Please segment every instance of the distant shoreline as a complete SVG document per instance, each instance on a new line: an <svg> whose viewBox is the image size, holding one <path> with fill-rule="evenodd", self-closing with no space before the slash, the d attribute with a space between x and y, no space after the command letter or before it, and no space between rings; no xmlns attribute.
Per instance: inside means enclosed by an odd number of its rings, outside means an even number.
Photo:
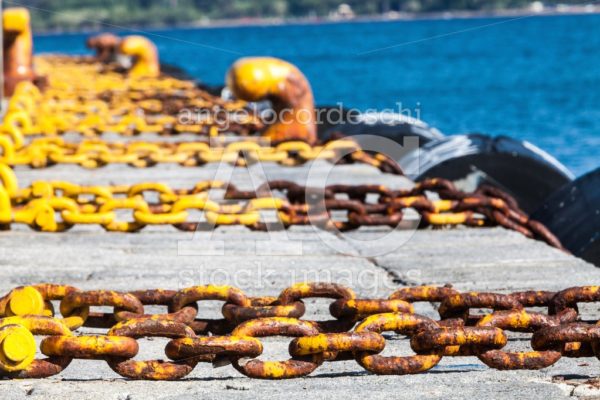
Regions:
<svg viewBox="0 0 600 400"><path fill-rule="evenodd" d="M107 31L148 30L191 29L195 28L203 29L273 26L298 25L315 25L322 24L383 22L466 19L510 18L529 17L587 15L595 15L600 14L600 5L589 5L587 6L574 6L546 8L540 11L533 11L527 8L523 9L512 9L489 11L454 11L419 13L400 13L394 12L386 14L376 15L358 16L351 18L312 17L284 18L242 18L199 21L194 23L167 25L159 25L118 27L108 23L106 28L92 27L75 30L37 30L36 35L53 35L69 33L90 33L107 30Z"/></svg>
<svg viewBox="0 0 600 400"><path fill-rule="evenodd" d="M600 14L600 5L590 7L584 6L571 6L563 9L551 8L547 8L543 11L535 12L529 9L513 9L490 11L454 11L438 12L416 13L394 13L375 15L357 16L353 18L339 19L324 17L282 18L271 18L251 19L247 18L235 19L213 20L205 23L187 24L188 27L207 27L207 28L255 26L283 25L306 24L320 24L354 22L375 22L398 21L427 20L466 19L491 18L522 17L572 15L589 15Z"/></svg>

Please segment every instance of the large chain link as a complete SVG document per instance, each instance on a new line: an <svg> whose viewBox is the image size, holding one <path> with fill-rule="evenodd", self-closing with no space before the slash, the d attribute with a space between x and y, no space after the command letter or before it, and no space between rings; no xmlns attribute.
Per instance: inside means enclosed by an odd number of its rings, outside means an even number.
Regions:
<svg viewBox="0 0 600 400"><path fill-rule="evenodd" d="M130 379L173 380L187 376L199 362L211 362L216 365L230 364L247 377L263 379L285 379L308 375L325 362L353 360L371 373L397 375L421 373L432 368L444 357L475 356L490 367L502 370L541 369L553 365L562 357L600 357L600 323L581 322L577 309L577 303L600 301L600 286L575 287L558 292L535 291L511 293L459 292L449 286L437 287L427 286L400 288L385 299L358 299L351 289L335 283L298 283L282 291L278 297L252 298L236 287L207 285L190 287L177 291L155 289L128 293L102 290L82 291L70 286L47 284L15 288L0 300L0 335L5 327L17 325L27 328L32 334L45 336L41 342L41 352L50 358L34 361L30 354L29 364L11 368L6 359L7 345L0 349L0 375L16 378L42 378L60 373L74 359L105 360L115 372ZM289 346L290 359L285 361L262 361L256 358L263 352L263 344L259 338L268 336L294 337ZM143 361L131 360L138 354L141 337L162 337L170 339L165 348L168 361L158 359ZM302 321L305 310L303 298L334 299L329 309L334 319L330 321ZM385 331L409 336L414 355L396 356L380 356L386 344ZM506 352L507 332L531 332L531 352ZM222 320L197 319L198 301L223 300ZM429 302L439 304L440 321L414 313L413 302ZM74 336L71 331L81 327L110 328L106 334ZM168 313L147 315L143 312L146 305L164 305ZM113 313L99 313L89 310L95 306L113 307ZM62 317L55 315L53 301L57 303ZM472 313L480 309L491 309L490 314ZM546 312L527 310L545 308Z"/></svg>

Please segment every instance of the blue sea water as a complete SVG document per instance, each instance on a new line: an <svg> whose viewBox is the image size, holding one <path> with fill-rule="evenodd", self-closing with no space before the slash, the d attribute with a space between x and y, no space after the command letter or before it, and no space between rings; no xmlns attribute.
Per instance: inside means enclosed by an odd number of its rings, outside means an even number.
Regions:
<svg viewBox="0 0 600 400"><path fill-rule="evenodd" d="M147 33L158 45L162 61L180 66L196 78L210 84L221 84L229 65L241 56L266 55L284 58L298 65L311 81L318 104L342 104L364 110L398 108L398 103L447 134L475 132L509 136L530 141L556 157L578 176L600 166L600 15L531 17L512 19L466 19L295 25L281 26L159 30ZM36 52L86 53L83 34L37 35L35 44Z"/></svg>

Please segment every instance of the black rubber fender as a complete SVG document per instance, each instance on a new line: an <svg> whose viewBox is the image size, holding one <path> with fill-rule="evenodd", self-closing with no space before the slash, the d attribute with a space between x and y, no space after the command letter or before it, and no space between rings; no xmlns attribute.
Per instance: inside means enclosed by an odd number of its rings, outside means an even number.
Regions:
<svg viewBox="0 0 600 400"><path fill-rule="evenodd" d="M196 81L196 86L197 88L217 97L221 97L226 86L222 85L210 85L202 82Z"/></svg>
<svg viewBox="0 0 600 400"><path fill-rule="evenodd" d="M549 197L539 209L532 214L532 218L538 220L551 230L559 239L564 246L575 255L600 267L600 167L561 188Z"/></svg>
<svg viewBox="0 0 600 400"><path fill-rule="evenodd" d="M176 65L165 63L161 63L160 66L161 73L173 78L183 80L194 81L194 78L182 68Z"/></svg>
<svg viewBox="0 0 600 400"><path fill-rule="evenodd" d="M503 136L493 137L481 134L447 136L440 140L427 143L419 149L413 150L398 160L401 167L410 177L417 181L437 177L457 181L462 180L475 173L480 174L480 184L489 184L500 188L512 195L526 213L530 213L536 210L549 195L572 181L573 175L559 162L547 153L530 143Z"/></svg>
<svg viewBox="0 0 600 400"><path fill-rule="evenodd" d="M160 67L162 73L168 76L176 79L195 82L195 86L199 89L209 93L215 96L220 97L225 86L223 85L210 85L196 79L190 75L187 71L180 67L172 64L161 63Z"/></svg>
<svg viewBox="0 0 600 400"><path fill-rule="evenodd" d="M319 122L318 129L318 137L321 142L326 142L332 139L341 136L373 135L388 138L402 145L406 136L418 137L420 146L430 142L442 139L444 135L437 129L420 120L395 113L361 113L355 110L342 109L338 107L317 107L317 118ZM331 113L331 118L327 118L327 113Z"/></svg>

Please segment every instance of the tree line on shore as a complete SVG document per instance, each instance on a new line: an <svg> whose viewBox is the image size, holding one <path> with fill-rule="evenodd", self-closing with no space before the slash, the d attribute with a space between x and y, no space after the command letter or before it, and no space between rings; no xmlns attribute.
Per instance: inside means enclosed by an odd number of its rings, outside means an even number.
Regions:
<svg viewBox="0 0 600 400"><path fill-rule="evenodd" d="M167 26L206 21L217 19L326 17L337 11L341 4L348 4L355 15L373 15L392 11L405 12L434 12L458 10L493 10L526 7L534 0L60 0L27 0L19 3L30 7L33 17L34 27L38 29L66 29L99 28L104 24L147 26ZM545 0L545 4L550 5L558 3L569 4L580 4L578 0Z"/></svg>

